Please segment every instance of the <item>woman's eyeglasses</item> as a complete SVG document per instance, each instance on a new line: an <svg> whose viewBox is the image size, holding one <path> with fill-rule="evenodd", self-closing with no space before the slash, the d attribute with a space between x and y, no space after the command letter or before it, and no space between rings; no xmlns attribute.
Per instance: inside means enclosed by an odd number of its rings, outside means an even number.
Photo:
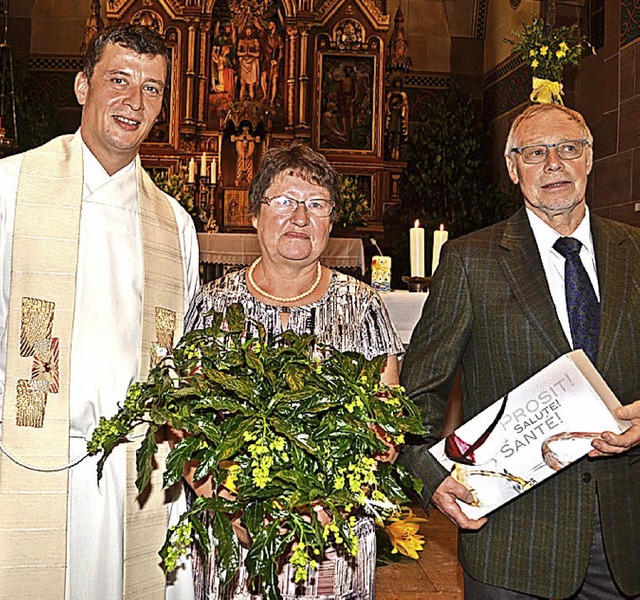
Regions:
<svg viewBox="0 0 640 600"><path fill-rule="evenodd" d="M307 212L315 217L324 218L330 216L334 208L334 203L326 199L319 199L297 200L285 195L277 195L279 196L264 197L260 204L267 204L273 213L278 215L285 216L293 214L297 209L298 205L303 204Z"/></svg>

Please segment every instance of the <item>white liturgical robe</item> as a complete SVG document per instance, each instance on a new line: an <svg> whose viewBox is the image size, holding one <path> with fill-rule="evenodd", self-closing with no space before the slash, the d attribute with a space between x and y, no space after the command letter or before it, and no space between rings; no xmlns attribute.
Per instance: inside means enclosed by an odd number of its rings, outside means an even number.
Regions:
<svg viewBox="0 0 640 600"><path fill-rule="evenodd" d="M124 399L129 385L138 379L140 360L143 277L142 250L137 196L135 161L110 177L85 145L83 149L84 178L80 225L75 309L72 342L70 392L70 460L86 454L86 443L101 416L112 416ZM96 457L89 457L69 470L66 600L117 600L122 597L123 575L123 522L126 479L124 446L120 445L106 463L102 480L97 484ZM0 161L0 265L2 288L0 303L1 352L0 357L0 412L1 416L6 360L6 326L10 284L13 219L21 156ZM198 255L197 240L192 220L174 199L170 199L178 229L183 263L185 311L198 286ZM192 597L191 573L187 564L167 590L167 598L185 600ZM182 503L179 499L171 508L179 515Z"/></svg>

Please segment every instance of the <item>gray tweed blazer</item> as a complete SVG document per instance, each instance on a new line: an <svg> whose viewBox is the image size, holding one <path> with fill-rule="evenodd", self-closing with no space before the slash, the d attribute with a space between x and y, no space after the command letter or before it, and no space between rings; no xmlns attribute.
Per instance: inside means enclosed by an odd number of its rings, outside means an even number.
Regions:
<svg viewBox="0 0 640 600"><path fill-rule="evenodd" d="M440 265L432 281L429 297L403 363L401 379L410 396L419 404L428 435L404 447L400 460L425 483L424 503L447 475L426 450L440 438L447 402L458 367L462 367L462 395L464 419L470 418L571 348L557 318L535 240L523 207L506 221L447 243L443 248ZM606 551L617 583L626 594L640 594L640 447L621 456L597 460L583 459L489 516L489 523L477 532L460 532L459 558L468 575L486 583L544 597L565 597L575 592L584 577L592 540L596 499L598 493ZM597 368L624 405L640 398L640 229L591 215L601 299L601 326Z"/></svg>

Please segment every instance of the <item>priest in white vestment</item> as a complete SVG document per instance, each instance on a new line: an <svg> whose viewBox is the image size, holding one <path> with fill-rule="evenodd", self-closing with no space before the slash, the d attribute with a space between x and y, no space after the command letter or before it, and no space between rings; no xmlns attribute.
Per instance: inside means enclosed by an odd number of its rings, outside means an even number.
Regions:
<svg viewBox="0 0 640 600"><path fill-rule="evenodd" d="M86 454L86 443L101 416L111 417L125 398L129 385L142 377L148 368L143 333L150 278L162 280L164 272L152 277L147 267L155 258L146 247L162 248L154 237L154 228L145 224L157 203L169 204L159 222L166 223L168 241L172 240L175 270L180 281L175 287L161 280L165 297L176 296L176 339L182 329L182 317L198 285L198 247L193 221L177 202L157 190L143 172L137 153L160 111L168 63L161 37L147 29L128 25L105 31L96 41L76 79L76 94L83 107L81 129L74 135L54 140L43 157L37 185L44 186L36 201L47 205L58 198L47 197L46 176L68 168L81 176L75 193L81 193L78 204L77 262L69 280L72 311L68 374L60 365L60 381L68 377L68 461L64 464L47 464L47 470L68 472L66 548L58 559L38 555L37 522L24 527L24 539L35 537L34 551L25 550L19 567L24 579L19 588L4 584L16 578L16 567L4 555L20 520L5 514L0 520L0 600L16 596L73 600L117 600L124 597L159 598L151 583L147 588L147 569L141 567L127 580L124 567L127 538L124 531L127 480L126 447L121 444L106 462L103 476L98 485L95 456L68 467ZM22 164L35 159L29 153L0 160L0 415L0 438L4 442L0 459L17 472L17 479L27 479L40 467L37 456L27 460L20 456L20 435L38 435L47 426L48 410L59 400L50 386L41 424L19 427L6 415L17 394L8 384L11 348L11 298L15 266L23 247L14 230L19 201L29 205L30 198L22 199L31 177ZM187 600L193 596L190 568L187 562L166 588L166 597ZM38 392L38 369L24 358L16 358L16 364L32 370L31 385ZM30 296L28 281L40 259L36 255L23 296L22 332L25 328L24 298ZM0 503L5 493L10 500L11 479L0 479ZM32 229L39 230L38 215L47 220L46 211L35 209ZM62 303L53 303L53 337ZM43 491L39 505L46 522L47 494ZM180 512L180 499L166 505L166 511ZM47 553L48 534L42 529L42 555ZM145 509L131 517L144 525ZM2 433L14 428L11 447ZM39 242L45 264L47 240ZM52 474L35 475L46 481ZM14 421L20 421L20 406Z"/></svg>

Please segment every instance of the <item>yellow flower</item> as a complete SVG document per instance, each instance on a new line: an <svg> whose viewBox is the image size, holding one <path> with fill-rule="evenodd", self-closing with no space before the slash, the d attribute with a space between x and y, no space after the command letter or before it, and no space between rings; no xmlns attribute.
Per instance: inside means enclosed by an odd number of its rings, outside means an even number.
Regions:
<svg viewBox="0 0 640 600"><path fill-rule="evenodd" d="M555 54L558 59L560 59L566 56L566 52L561 50L557 50Z"/></svg>
<svg viewBox="0 0 640 600"><path fill-rule="evenodd" d="M565 52L568 50L568 46L565 42L561 42L559 45L560 50L564 52Z"/></svg>
<svg viewBox="0 0 640 600"><path fill-rule="evenodd" d="M542 46L540 49L540 53L542 56L546 56L548 52L548 46Z"/></svg>
<svg viewBox="0 0 640 600"><path fill-rule="evenodd" d="M414 515L410 508L400 513L398 517L393 516L388 519L389 524L385 526L385 530L393 547L392 553L399 553L414 559L418 559L418 552L423 550L424 542L424 537L418 533L421 522L426 522L426 519L419 518Z"/></svg>
<svg viewBox="0 0 640 600"><path fill-rule="evenodd" d="M535 49L531 49L529 52L529 56L532 57L536 56L536 54L537 54Z"/></svg>
<svg viewBox="0 0 640 600"><path fill-rule="evenodd" d="M236 481L241 470L240 465L235 464L229 467L227 476L223 484L223 488L224 487L234 494L237 493Z"/></svg>
<svg viewBox="0 0 640 600"><path fill-rule="evenodd" d="M534 68L538 67L539 66L539 62L538 61L534 59L531 63L531 67Z"/></svg>

